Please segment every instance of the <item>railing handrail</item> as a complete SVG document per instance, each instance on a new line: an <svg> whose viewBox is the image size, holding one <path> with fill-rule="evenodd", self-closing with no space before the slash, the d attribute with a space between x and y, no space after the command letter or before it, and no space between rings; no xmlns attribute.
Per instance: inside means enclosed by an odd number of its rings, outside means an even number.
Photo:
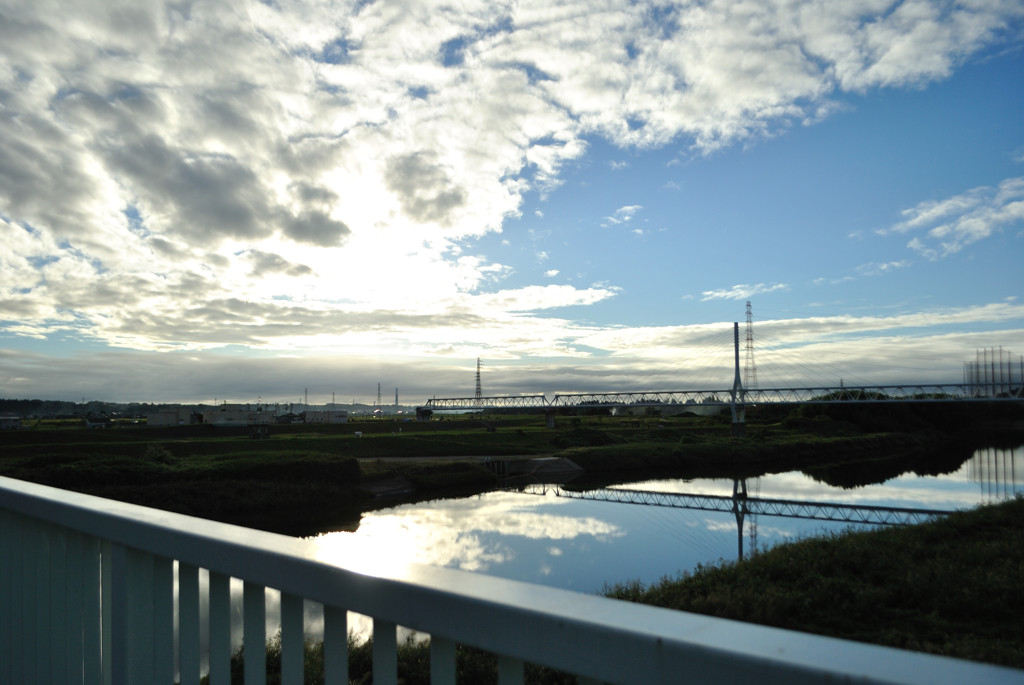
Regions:
<svg viewBox="0 0 1024 685"><path fill-rule="evenodd" d="M344 610L349 610L495 653L610 683L704 682L765 681L820 683L846 679L880 683L1020 682L1022 671L646 606L457 570L414 564L383 570L353 561L343 567L323 559L315 542L201 519L0 477L0 509L31 517L116 544L171 559Z"/></svg>

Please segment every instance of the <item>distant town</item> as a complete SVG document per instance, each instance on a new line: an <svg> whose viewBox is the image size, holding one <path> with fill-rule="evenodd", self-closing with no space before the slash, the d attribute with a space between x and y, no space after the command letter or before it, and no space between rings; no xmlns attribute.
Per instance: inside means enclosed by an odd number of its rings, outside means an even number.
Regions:
<svg viewBox="0 0 1024 685"><path fill-rule="evenodd" d="M93 428L112 427L118 425L144 424L154 426L186 425L203 423L224 426L236 425L306 423L346 423L350 417L403 419L415 417L415 406L392 404L335 403L315 404L302 402L288 403L223 403L211 404L151 403L117 403L97 401L76 402L49 400L0 399L0 428L19 428L48 423L76 423Z"/></svg>

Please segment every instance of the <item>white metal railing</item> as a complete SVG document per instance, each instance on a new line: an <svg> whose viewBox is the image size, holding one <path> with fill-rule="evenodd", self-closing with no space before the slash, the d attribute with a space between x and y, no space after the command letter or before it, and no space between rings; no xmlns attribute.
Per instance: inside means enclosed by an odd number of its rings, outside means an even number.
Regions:
<svg viewBox="0 0 1024 685"><path fill-rule="evenodd" d="M856 643L651 607L449 569L410 565L371 573L359 570L359 559L343 567L318 558L319 548L312 542L184 516L0 477L0 683L145 683L197 683L200 678L200 568L208 570L210 683L228 683L231 646L229 580L243 580L243 644L258 646L244 651L245 683L265 683L265 589L274 588L281 592L282 682L303 683L303 601L319 602L324 608L325 667L327 683L347 683L347 610L373 617L373 682L382 685L397 682L397 625L430 634L431 682L455 683L455 644L472 645L499 655L499 683L522 682L525 662L536 663L576 674L582 682L634 683L721 682L1021 683L1022 671ZM173 570L178 565L177 595Z"/></svg>

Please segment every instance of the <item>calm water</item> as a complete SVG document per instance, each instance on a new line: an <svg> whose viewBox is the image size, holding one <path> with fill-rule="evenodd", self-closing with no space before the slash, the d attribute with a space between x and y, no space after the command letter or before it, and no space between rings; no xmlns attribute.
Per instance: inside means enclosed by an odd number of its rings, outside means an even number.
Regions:
<svg viewBox="0 0 1024 685"><path fill-rule="evenodd" d="M737 559L741 541L746 555L786 540L842 530L852 524L748 515L741 531L733 514L627 504L587 501L512 492L495 492L466 498L441 500L398 506L365 514L356 532L331 532L313 538L323 558L343 564L356 561L361 570L385 569L409 562L431 564L590 593L600 591L605 585L637 580L647 583L705 564ZM749 497L945 510L965 509L1024 493L1024 445L1013 449L980 449L955 472L938 477L907 474L881 484L848 489L831 487L797 472L768 476L746 482ZM616 487L646 490L731 496L733 480L650 480ZM241 581L233 580L232 643L241 645ZM306 636L317 638L322 635L322 612L319 605L306 602ZM279 592L267 589L267 632L273 635L280 624ZM370 635L370 619L349 613L350 629L363 637ZM205 571L199 576L204 599L207 579Z"/></svg>
<svg viewBox="0 0 1024 685"><path fill-rule="evenodd" d="M514 492L494 492L468 498L441 500L399 506L365 514L357 531L328 533L314 538L326 557L344 563L347 558L382 568L414 561L586 592L596 592L607 584L637 580L648 583L704 564L737 559L741 538L745 555L787 540L841 530L853 524L748 515L740 532L734 514L618 503L586 501ZM954 473L941 476L904 475L881 484L848 489L831 487L796 472L767 476L746 482L749 496L880 506L948 510L969 508L1024 492L1024 448L979 450ZM652 480L620 486L655 491L732 495L733 480Z"/></svg>

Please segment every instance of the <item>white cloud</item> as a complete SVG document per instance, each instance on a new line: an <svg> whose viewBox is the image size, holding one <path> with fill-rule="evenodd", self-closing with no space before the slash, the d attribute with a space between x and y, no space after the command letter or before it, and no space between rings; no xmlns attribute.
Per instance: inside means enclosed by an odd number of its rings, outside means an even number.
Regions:
<svg viewBox="0 0 1024 685"><path fill-rule="evenodd" d="M684 5L611 0L600 7L572 2L357 3L352 5L311 0L194 4L87 0L73 3L15 3L0 25L0 230L0 331L35 338L64 334L102 344L142 350L202 350L234 345L262 350L392 349L395 355L492 345L497 354L583 355L575 340L588 327L541 314L554 307L587 306L615 296L614 284L597 287L503 285L514 268L471 248L470 240L501 229L508 218L520 216L527 192L549 193L597 135L620 147L678 144L699 154L829 115L840 92L925 83L945 76L1023 11L1017 2L934 6L917 2L762 4L726 0ZM949 254L1021 218L1021 178L909 211L905 230L928 230L914 245L927 256ZM785 288L781 283L703 292L703 299L740 299ZM607 225L629 225L642 208L631 204L607 217Z"/></svg>
<svg viewBox="0 0 1024 685"><path fill-rule="evenodd" d="M629 205L618 208L612 215L605 218L601 225L605 227L624 224L631 222L638 211L644 208L640 205Z"/></svg>
<svg viewBox="0 0 1024 685"><path fill-rule="evenodd" d="M705 291L701 293L702 297L702 301L706 301L719 299L738 300L746 300L758 294L787 290L789 286L782 283L772 284L759 283L755 285L741 284L735 285L729 288Z"/></svg>
<svg viewBox="0 0 1024 685"><path fill-rule="evenodd" d="M910 260L898 260L881 263L869 263L858 266L856 270L859 276L870 276L881 275L905 268L911 265Z"/></svg>
<svg viewBox="0 0 1024 685"><path fill-rule="evenodd" d="M912 238L908 244L910 248L933 260L954 254L971 244L989 237L1002 229L1024 221L1024 177L1005 179L998 187L979 187L943 200L923 202L912 208L902 211L905 220L879 233L906 233L921 231L923 235Z"/></svg>
<svg viewBox="0 0 1024 685"><path fill-rule="evenodd" d="M350 323L350 327L318 349L304 351L300 357L281 357L276 351L226 355L214 350L152 354L128 350L85 352L65 357L0 348L0 377L9 396L61 399L80 396L111 401L176 401L212 403L213 398L251 402L261 395L266 401L291 401L298 387L309 387L311 402L328 402L332 392L371 404L379 381L401 389L402 403L420 403L430 396L471 396L477 356L486 358L484 385L493 394L728 388L732 383L733 323L725 322L695 325L632 327L585 327L560 319L540 319L526 315L508 317L502 327L468 313L433 328L408 325L404 347L393 344L395 335L362 328L379 324L372 315ZM1024 307L1011 300L975 307L936 309L882 317L827 316L755 321L755 346L761 387L805 386L845 379L847 383L962 382L962 361L974 358L975 349L1001 344L1018 354L1013 342L1024 338ZM541 295L554 304L558 294ZM958 327L974 332L952 332Z"/></svg>

